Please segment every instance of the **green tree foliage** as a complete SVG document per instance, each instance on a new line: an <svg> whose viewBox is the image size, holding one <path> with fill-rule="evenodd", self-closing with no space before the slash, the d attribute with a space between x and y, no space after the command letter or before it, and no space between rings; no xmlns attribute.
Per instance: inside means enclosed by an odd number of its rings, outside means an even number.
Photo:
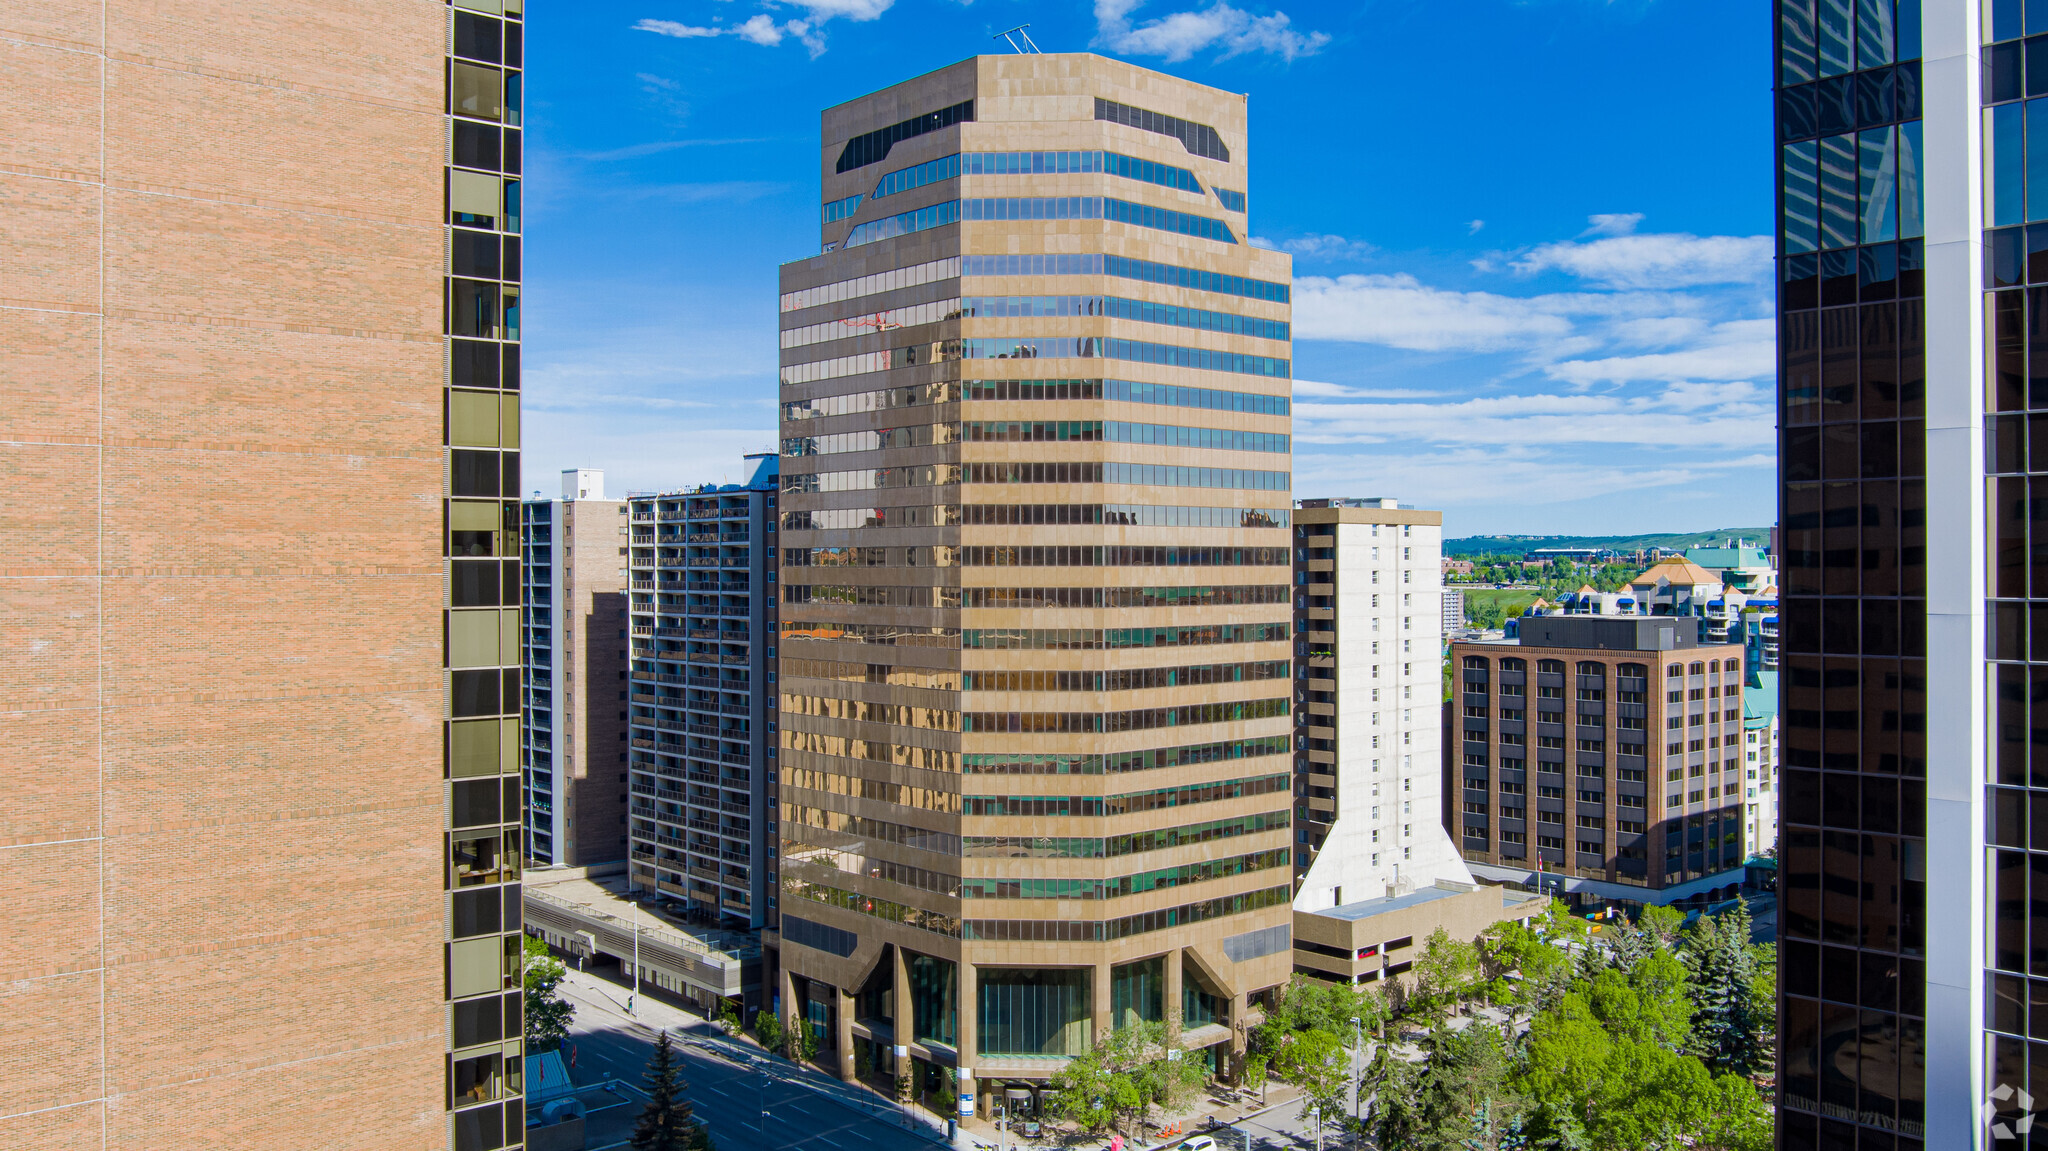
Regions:
<svg viewBox="0 0 2048 1151"><path fill-rule="evenodd" d="M1179 1107L1201 1088L1205 1075L1201 1064L1180 1046L1165 1023L1140 1023L1101 1035L1088 1053L1074 1058L1052 1078L1048 1110L1094 1133L1114 1127L1121 1130L1142 1119L1152 1104Z"/></svg>
<svg viewBox="0 0 2048 1151"><path fill-rule="evenodd" d="M1270 1056L1272 1072L1301 1089L1305 1101L1304 1112L1313 1122L1324 1123L1343 1120L1347 1116L1346 1097L1349 1092L1349 1065L1343 1041L1334 1033L1318 1028L1290 1032L1284 1036Z"/></svg>
<svg viewBox="0 0 2048 1151"><path fill-rule="evenodd" d="M780 1051L784 1045L784 1029L780 1020L772 1011L760 1010L756 1014L753 1028L757 1038L764 1049L771 1052Z"/></svg>
<svg viewBox="0 0 2048 1151"><path fill-rule="evenodd" d="M524 970L523 985L524 1040L526 1053L537 1054L558 1050L566 1037L576 1007L562 998L557 988L566 974L565 966L553 957L546 943L534 936L526 936L523 945Z"/></svg>
<svg viewBox="0 0 2048 1151"><path fill-rule="evenodd" d="M1454 938L1440 925L1426 938L1422 952L1414 962L1419 1008L1430 1014L1453 1008L1473 990L1481 971L1479 949L1471 942Z"/></svg>
<svg viewBox="0 0 2048 1151"><path fill-rule="evenodd" d="M1513 1084L1514 1059L1504 1035L1489 1025L1479 1024L1456 1030L1447 1022L1440 1022L1422 1037L1420 1061L1397 1058L1382 1046L1360 1088L1362 1105L1370 1098L1366 1127L1382 1149L1447 1149L1497 1151L1525 1146L1519 1117L1527 1104Z"/></svg>
<svg viewBox="0 0 2048 1151"><path fill-rule="evenodd" d="M1697 1009L1693 1020L1694 1040L1691 1050L1712 1068L1745 1076L1756 1074L1769 1064L1770 1023L1766 1017L1774 1010L1774 993L1761 997L1757 975L1758 957L1750 942L1752 920L1741 902L1720 916L1703 916L1690 932L1684 955Z"/></svg>
<svg viewBox="0 0 2048 1151"><path fill-rule="evenodd" d="M683 1094L688 1085L680 1077L668 1032L660 1033L646 1072L649 1100L635 1126L631 1141L633 1151L711 1151L712 1143L702 1125L692 1118L692 1106Z"/></svg>

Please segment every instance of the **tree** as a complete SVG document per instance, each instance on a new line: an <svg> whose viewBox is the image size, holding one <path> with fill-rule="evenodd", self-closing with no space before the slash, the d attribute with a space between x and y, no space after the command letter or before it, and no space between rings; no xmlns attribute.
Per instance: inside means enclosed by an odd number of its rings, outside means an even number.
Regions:
<svg viewBox="0 0 2048 1151"><path fill-rule="evenodd" d="M779 1018L773 1012L766 1010L758 1010L754 1022L754 1031L763 1048L771 1052L780 1051L784 1045L784 1029Z"/></svg>
<svg viewBox="0 0 2048 1151"><path fill-rule="evenodd" d="M738 1035L741 1029L738 1007L735 1001L729 997L719 996L713 1022L727 1035Z"/></svg>
<svg viewBox="0 0 2048 1151"><path fill-rule="evenodd" d="M660 1033L646 1073L649 1100L637 1122L631 1140L633 1151L710 1151L712 1144L702 1125L692 1118L692 1106L682 1093L688 1088L678 1073L669 1034L664 1030Z"/></svg>
<svg viewBox="0 0 2048 1151"><path fill-rule="evenodd" d="M1440 925L1426 939L1422 952L1415 962L1414 968L1425 1009L1434 1012L1449 1007L1454 1011L1457 1003L1476 979L1480 970L1478 949L1471 943L1454 938Z"/></svg>
<svg viewBox="0 0 2048 1151"><path fill-rule="evenodd" d="M1306 1101L1304 1111L1318 1127L1331 1121L1344 1121L1347 1114L1345 1097L1349 1087L1344 1045L1336 1035L1321 1028L1295 1032L1286 1037L1272 1057L1272 1068L1275 1074L1300 1088Z"/></svg>
<svg viewBox="0 0 2048 1151"><path fill-rule="evenodd" d="M1188 1076L1192 1071L1194 1088L1200 1085L1201 1069L1189 1059L1170 1060L1169 1052L1175 1050L1164 1023L1143 1022L1098 1036L1090 1051L1071 1059L1049 1082L1054 1093L1047 1109L1091 1132L1123 1126L1142 1116L1152 1103L1188 1090ZM1179 1067L1161 1066L1178 1062Z"/></svg>
<svg viewBox="0 0 2048 1151"><path fill-rule="evenodd" d="M557 989L566 974L566 967L552 955L547 944L536 937L526 935L523 945L524 970L523 985L524 1040L526 1053L537 1054L558 1050L566 1037L576 1006L564 1000Z"/></svg>
<svg viewBox="0 0 2048 1151"><path fill-rule="evenodd" d="M1693 928L1684 957L1697 1009L1693 1019L1694 1041L1690 1049L1712 1068L1745 1076L1755 1074L1769 1062L1766 1044L1770 1025L1764 1017L1774 997L1759 1000L1756 976L1757 956L1750 942L1751 918L1741 901L1720 916L1703 916Z"/></svg>

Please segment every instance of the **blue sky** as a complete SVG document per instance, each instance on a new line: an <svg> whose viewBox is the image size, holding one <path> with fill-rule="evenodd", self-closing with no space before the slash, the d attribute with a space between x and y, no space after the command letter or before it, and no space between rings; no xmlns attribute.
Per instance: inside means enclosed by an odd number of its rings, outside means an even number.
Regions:
<svg viewBox="0 0 2048 1151"><path fill-rule="evenodd" d="M526 486L554 495L562 467L603 467L611 493L744 478L740 454L774 447L776 265L817 247L819 110L998 45L989 36L1023 21L1045 51L1098 51L1250 96L1251 234L1296 254L1296 495L1389 495L1447 512L1447 533L1614 533L1762 525L1773 520L1770 39L1768 0L1372 0L1268 6L1231 0L784 0L594 0L530 6L526 331Z"/></svg>

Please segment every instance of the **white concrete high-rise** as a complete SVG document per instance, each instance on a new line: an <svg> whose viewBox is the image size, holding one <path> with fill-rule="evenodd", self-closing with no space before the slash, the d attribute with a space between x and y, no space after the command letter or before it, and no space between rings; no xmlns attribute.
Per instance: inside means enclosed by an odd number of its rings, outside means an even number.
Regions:
<svg viewBox="0 0 2048 1151"><path fill-rule="evenodd" d="M1312 911L1429 886L1441 879L1470 885L1473 876L1443 827L1441 802L1442 514L1375 498L1298 500L1295 516L1297 720L1296 911Z"/></svg>

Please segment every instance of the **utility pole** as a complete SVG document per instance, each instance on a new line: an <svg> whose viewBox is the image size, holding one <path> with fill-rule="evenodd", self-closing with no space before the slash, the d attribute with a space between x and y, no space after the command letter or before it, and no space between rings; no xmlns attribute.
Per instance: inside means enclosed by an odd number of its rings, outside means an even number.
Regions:
<svg viewBox="0 0 2048 1151"><path fill-rule="evenodd" d="M633 991L629 998L626 1010L629 1015L633 1014L640 981L638 903L629 903L633 932L633 954L632 958L633 974Z"/></svg>
<svg viewBox="0 0 2048 1151"><path fill-rule="evenodd" d="M1360 1017L1354 1016L1350 1021L1353 1028L1354 1038L1350 1059L1351 1087L1354 1120L1362 1131L1362 1102L1360 1101L1359 1066L1362 1055L1362 1023Z"/></svg>

